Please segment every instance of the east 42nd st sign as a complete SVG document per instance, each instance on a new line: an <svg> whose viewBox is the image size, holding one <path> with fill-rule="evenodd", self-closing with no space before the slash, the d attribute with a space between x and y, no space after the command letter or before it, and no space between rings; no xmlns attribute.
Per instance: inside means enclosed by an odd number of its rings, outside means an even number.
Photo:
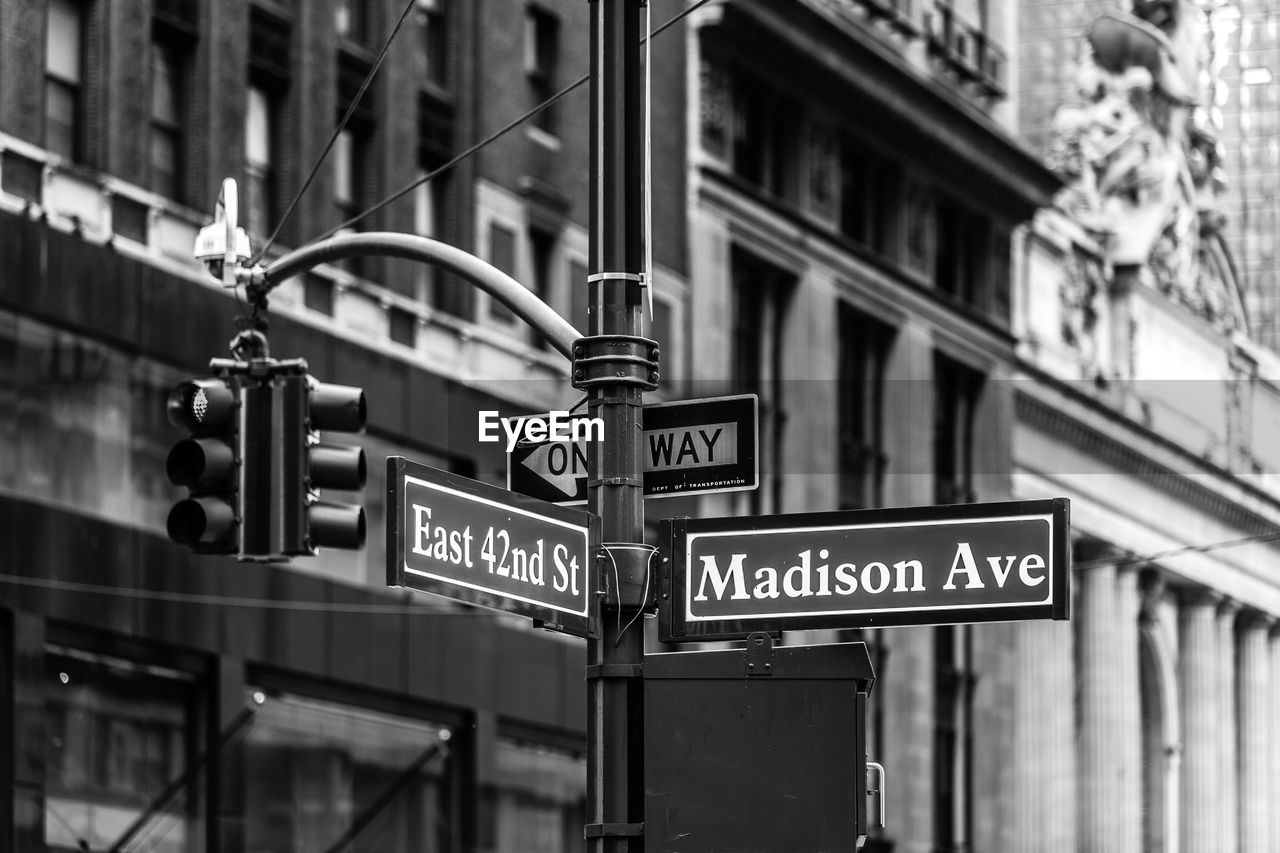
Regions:
<svg viewBox="0 0 1280 853"><path fill-rule="evenodd" d="M591 553L600 541L600 520L586 513L545 503L398 457L388 457L387 585L404 586L462 601L531 617L546 627L586 638L598 634Z"/></svg>
<svg viewBox="0 0 1280 853"><path fill-rule="evenodd" d="M789 515L754 518L674 519L663 522L660 538L672 566L661 599L660 630L666 642L743 636L749 632L830 627L847 628L1068 618L1069 504L1065 499L1046 500Z"/></svg>

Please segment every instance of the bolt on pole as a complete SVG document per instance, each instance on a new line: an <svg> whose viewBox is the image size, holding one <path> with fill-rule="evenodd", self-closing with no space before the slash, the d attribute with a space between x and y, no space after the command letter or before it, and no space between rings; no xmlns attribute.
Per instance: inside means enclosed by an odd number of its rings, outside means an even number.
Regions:
<svg viewBox="0 0 1280 853"><path fill-rule="evenodd" d="M588 335L638 339L642 332L643 194L640 82L640 0L591 0L590 67L590 258ZM597 567L604 578L600 638L588 642L588 850L598 853L637 853L643 848L642 683L639 677L643 654L643 619L638 619L647 561L624 558L642 551L620 549L609 552ZM640 439L643 387L635 382L596 383L587 389L591 414L603 419L604 440L588 444L588 507L601 518L604 543L633 544L643 543L644 513Z"/></svg>

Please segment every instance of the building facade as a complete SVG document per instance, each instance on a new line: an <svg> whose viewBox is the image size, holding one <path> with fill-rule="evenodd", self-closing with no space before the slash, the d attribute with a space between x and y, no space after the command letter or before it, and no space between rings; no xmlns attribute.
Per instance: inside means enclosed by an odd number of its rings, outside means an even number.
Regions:
<svg viewBox="0 0 1280 853"><path fill-rule="evenodd" d="M583 849L585 706L583 644L502 615L385 588L383 457L396 454L499 485L506 476L501 447L477 441L477 411L519 414L573 406L567 363L501 305L432 269L382 257L322 266L271 293L271 355L306 358L316 378L364 387L369 404L368 546L272 566L193 556L164 538L165 515L180 491L164 477L166 451L179 436L163 417L169 387L225 353L242 307L190 255L224 177L238 179L247 231L267 258L341 229L404 231L435 237L475 253L524 283L581 329L586 327L588 107L586 2L416 1L355 0L0 0L0 465L0 779L0 846L15 850L563 852ZM1117 256L1105 230L1068 203L1079 179L1056 160L1055 110L1077 96L1071 76L1089 16L1005 0L719 0L654 4L653 54L654 302L650 332L663 348L661 400L750 392L760 397L761 487L755 491L647 501L647 524L663 519L1070 496L1077 539L1073 621L830 632L788 640L864 639L874 655L869 751L888 768L889 823L869 844L880 851L1255 851L1280 838L1263 807L1280 788L1280 734L1267 710L1280 683L1273 531L1280 514L1267 428L1277 417L1276 356L1249 339L1241 280L1226 274L1226 237L1166 246L1217 272L1211 298L1194 304L1199 279L1152 254ZM356 95L393 30L392 47L363 98Z"/></svg>
<svg viewBox="0 0 1280 853"><path fill-rule="evenodd" d="M1020 54L1032 62L1070 57L1064 68L1043 63L1028 69L1024 116L1038 120L1038 144L1068 185L1022 234L1016 252L1015 325L1024 379L1015 398L1014 490L1021 498L1050 493L1071 498L1076 547L1076 601L1070 635L1056 626L1024 626L1018 657L1027 698L1018 703L1019 743L1041 756L1033 774L1023 777L1018 850L1263 851L1280 842L1273 804L1280 782L1275 713L1280 647L1277 632L1275 407L1280 364L1268 347L1264 266L1248 247L1254 228L1240 201L1268 185L1253 167L1249 144L1234 131L1267 119L1239 96L1233 70L1251 65L1247 42L1225 38L1224 22L1237 6L1160 2L1121 7L1028 7Z"/></svg>

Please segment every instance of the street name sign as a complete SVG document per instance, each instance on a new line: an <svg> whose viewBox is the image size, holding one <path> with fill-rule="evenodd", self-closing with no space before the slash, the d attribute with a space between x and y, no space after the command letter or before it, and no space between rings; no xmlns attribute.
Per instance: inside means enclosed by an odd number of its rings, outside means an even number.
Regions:
<svg viewBox="0 0 1280 853"><path fill-rule="evenodd" d="M542 626L584 638L598 637L598 609L595 601L593 553L601 539L599 519L584 512L563 508L394 456L388 458L387 543L387 585L403 586L465 602L531 617Z"/></svg>
<svg viewBox="0 0 1280 853"><path fill-rule="evenodd" d="M724 491L752 490L758 486L758 398L748 394L649 404L644 406L642 447L645 497L672 497ZM584 504L587 499L587 441L522 441L508 454L507 485L513 491L562 505ZM528 417L546 420L548 415L533 415Z"/></svg>
<svg viewBox="0 0 1280 853"><path fill-rule="evenodd" d="M751 632L820 628L866 628L887 626L1069 618L1069 502L1065 499L712 519L675 518L661 522L660 545L671 569L663 579L659 612L660 636L669 643L745 636Z"/></svg>

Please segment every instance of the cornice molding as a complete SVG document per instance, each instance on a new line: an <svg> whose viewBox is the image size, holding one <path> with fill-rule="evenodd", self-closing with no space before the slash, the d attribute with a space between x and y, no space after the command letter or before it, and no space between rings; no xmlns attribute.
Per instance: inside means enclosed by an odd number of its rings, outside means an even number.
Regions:
<svg viewBox="0 0 1280 853"><path fill-rule="evenodd" d="M1013 222L1031 217L1037 209L1049 206L1063 183L1031 151L991 117L947 89L868 32L862 32L856 27L836 27L817 9L804 2L779 3L774 0L747 0L726 7L725 24L731 27L742 19L778 38L842 80L900 130L886 129L900 144L910 141L920 143L915 153L921 162L936 162L938 148L947 151L945 177L984 195L993 210L1010 211Z"/></svg>
<svg viewBox="0 0 1280 853"><path fill-rule="evenodd" d="M1274 521L1238 503L1183 473L1174 470L1136 449L1134 445L1092 427L1059 408L1022 390L1015 392L1015 414L1018 421L1066 443L1094 457L1101 463L1120 472L1151 482L1156 482L1172 496L1215 517L1246 533L1272 533L1276 526Z"/></svg>

